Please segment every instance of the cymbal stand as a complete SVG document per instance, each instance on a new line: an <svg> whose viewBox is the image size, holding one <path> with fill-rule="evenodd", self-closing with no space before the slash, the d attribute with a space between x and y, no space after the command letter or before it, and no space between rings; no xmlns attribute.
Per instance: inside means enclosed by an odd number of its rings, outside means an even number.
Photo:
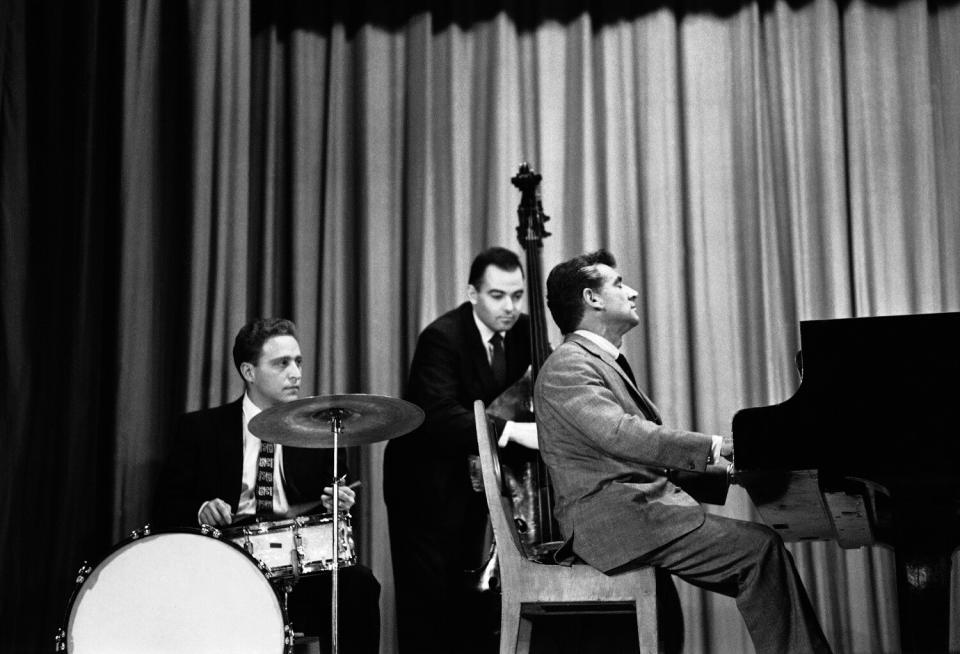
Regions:
<svg viewBox="0 0 960 654"><path fill-rule="evenodd" d="M343 419L350 415L350 411L337 408L330 408L319 413L318 417L329 419L331 431L333 438L333 449L332 514L332 571L331 642L331 654L337 654L338 648L338 582L339 560L339 494L340 480L338 468L338 458L339 438L343 430Z"/></svg>

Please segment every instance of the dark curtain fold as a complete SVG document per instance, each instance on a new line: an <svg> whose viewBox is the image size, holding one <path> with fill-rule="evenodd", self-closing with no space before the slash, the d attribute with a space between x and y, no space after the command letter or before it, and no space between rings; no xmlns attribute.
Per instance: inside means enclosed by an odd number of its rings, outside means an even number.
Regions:
<svg viewBox="0 0 960 654"><path fill-rule="evenodd" d="M113 409L117 391L118 275L120 216L116 185L120 162L120 90L122 25L115 13L103 10L99 3L16 2L4 3L3 32L3 165L0 187L4 218L3 326L5 339L4 465L3 562L9 574L4 585L0 637L4 651L37 651L40 642L50 643L80 563L103 552L112 542L111 484L115 474Z"/></svg>

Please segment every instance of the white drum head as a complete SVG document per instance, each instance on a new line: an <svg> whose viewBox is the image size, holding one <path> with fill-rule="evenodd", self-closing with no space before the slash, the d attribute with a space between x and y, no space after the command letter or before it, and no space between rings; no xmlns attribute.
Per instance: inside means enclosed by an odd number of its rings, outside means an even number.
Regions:
<svg viewBox="0 0 960 654"><path fill-rule="evenodd" d="M67 632L67 651L72 654L149 653L206 654L221 653L283 653L286 626L277 595L264 575L250 558L231 544L208 536L188 532L154 534L129 542L113 552L98 565L80 588L70 610Z"/></svg>

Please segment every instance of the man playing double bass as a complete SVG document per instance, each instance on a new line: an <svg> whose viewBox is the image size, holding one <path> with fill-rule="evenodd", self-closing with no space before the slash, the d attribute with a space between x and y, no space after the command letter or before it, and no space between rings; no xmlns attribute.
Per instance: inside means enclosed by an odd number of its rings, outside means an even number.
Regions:
<svg viewBox="0 0 960 654"><path fill-rule="evenodd" d="M524 375L530 363L529 319L520 309L525 289L523 271L517 254L497 246L481 252L472 263L467 291L468 301L429 324L418 337L405 397L422 408L426 415L423 425L414 432L388 442L385 457L384 497L387 505L396 590L399 645L401 654L465 651L476 642L480 648L491 643L495 652L496 609L476 616L464 591L464 570L477 565L469 553L477 551L484 538L487 512L484 495L472 488L468 458L478 452L472 405L477 398L488 404ZM496 419L502 448L510 441L527 448L537 448L535 424Z"/></svg>

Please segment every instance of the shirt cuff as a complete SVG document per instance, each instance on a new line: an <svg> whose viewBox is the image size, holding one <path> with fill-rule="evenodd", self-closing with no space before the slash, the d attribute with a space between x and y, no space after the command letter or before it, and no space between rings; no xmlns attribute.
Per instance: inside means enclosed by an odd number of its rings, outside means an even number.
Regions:
<svg viewBox="0 0 960 654"><path fill-rule="evenodd" d="M717 463L720 460L722 451L723 437L718 435L711 435L712 443L710 457L707 462L708 465Z"/></svg>

